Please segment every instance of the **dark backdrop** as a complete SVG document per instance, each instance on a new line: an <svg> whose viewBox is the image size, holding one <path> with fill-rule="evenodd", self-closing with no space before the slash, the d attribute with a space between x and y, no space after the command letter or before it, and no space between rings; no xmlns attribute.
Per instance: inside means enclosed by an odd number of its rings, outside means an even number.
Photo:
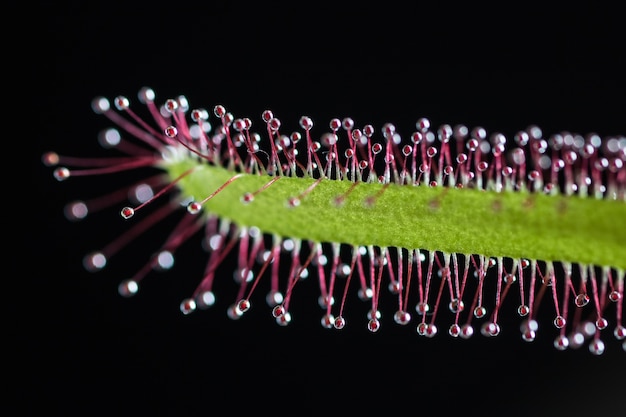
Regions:
<svg viewBox="0 0 626 417"><path fill-rule="evenodd" d="M10 264L13 277L26 285L20 294L8 294L16 303L10 328L15 331L17 374L11 379L10 416L25 411L42 415L158 415L169 416L278 414L283 416L432 414L558 416L572 413L614 416L623 400L625 354L612 338L605 356L594 357L585 350L558 352L552 347L553 330L544 322L545 333L533 345L522 342L515 324L493 341L480 336L464 342L442 334L429 341L416 336L413 325L403 328L388 323L375 335L354 320L340 333L320 328L314 281L298 288L301 312L287 328L278 327L260 301L241 321L228 320L224 310L235 294L227 284L215 309L185 317L178 310L178 302L193 290L204 264L198 245L188 244L170 273L150 276L137 298L123 299L116 294L117 285L145 248L130 248L110 270L91 275L81 268L82 254L105 243L125 227L114 212L107 221L72 224L63 219L63 204L83 193L96 194L110 185L105 181L57 183L39 158L48 149L70 154L97 154L96 134L109 123L89 110L92 97L126 95L134 101L141 86L152 86L160 99L185 94L193 107L223 104L237 116L247 116L259 123L261 111L270 108L294 129L300 115L308 114L320 125L333 117L351 116L361 124L393 122L402 132L412 132L418 117L429 117L434 125L463 123L510 135L534 122L549 133L565 130L606 135L626 133L626 85L620 60L625 48L612 37L617 31L611 11L579 9L553 15L542 10L516 9L488 14L456 9L432 11L424 7L316 6L175 3L134 6L112 3L88 4L65 2L54 5L38 4L26 20L38 36L27 47L31 93L37 130L28 129L29 168L34 184L36 215L26 221L32 229L19 238L25 260Z"/></svg>

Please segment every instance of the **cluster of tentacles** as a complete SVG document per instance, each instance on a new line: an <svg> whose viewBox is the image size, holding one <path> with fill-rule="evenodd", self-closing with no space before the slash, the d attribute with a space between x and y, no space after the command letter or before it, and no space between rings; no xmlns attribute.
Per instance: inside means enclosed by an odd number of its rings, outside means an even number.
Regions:
<svg viewBox="0 0 626 417"><path fill-rule="evenodd" d="M351 118L332 119L324 134L314 138L312 119L303 115L295 132L285 135L280 120L267 110L261 114L261 133L255 132L250 118L236 118L219 104L210 115L206 109L191 109L183 95L156 105L154 91L144 87L138 96L153 118L149 123L131 110L128 99L120 96L110 101L100 97L93 101L93 111L109 118L117 127L101 132L100 143L117 154L113 157L79 158L47 153L43 158L58 180L90 175L102 175L142 169L147 173L145 179L101 197L69 203L65 212L70 220L79 220L96 211L114 208L128 219L134 217L128 231L85 257L84 264L89 271L101 270L113 256L167 216L180 215L178 224L143 267L121 283L118 291L126 297L137 293L141 281L153 270L173 267L175 250L199 232L208 255L204 274L194 293L179 304L184 315L215 304L213 285L226 258L234 255L237 265L234 275L238 288L227 315L236 320L251 308L257 286L265 275L269 310L279 325L290 323L290 300L297 283L313 276L319 282L321 321L323 327L341 329L346 325L345 305L353 286L360 301L370 304L365 322L371 332L380 330L383 312L391 311L396 325L412 324L417 335L433 337L443 328L451 337L470 338L477 328L486 337L500 334L500 313L510 307L520 318L522 340L533 341L538 330L537 318L542 301L553 312L554 346L561 350L587 345L592 353L601 354L606 348L600 336L610 330L626 351L626 330L622 321L625 270L619 266L488 255L449 250L439 250L315 240L273 233L252 225L242 225L202 208L241 175L257 175L266 178L264 187L244 193L236 204L248 204L284 177L314 179L310 186L284 202L295 210L322 181L346 181L352 185L332 201L339 208L358 185L381 184L380 194L389 186L469 188L495 192L561 195L592 199L626 201L626 138L560 132L544 139L542 129L533 125L509 138L501 133L488 134L485 128L443 125L433 130L427 118L417 119L415 131L406 139L389 122L378 131L370 124L358 129ZM167 166L184 159L228 169L233 177L201 198L185 195L177 185L192 173L193 169L172 178ZM393 307L379 306L382 291L389 291L397 301ZM362 203L376 205L377 193Z"/></svg>

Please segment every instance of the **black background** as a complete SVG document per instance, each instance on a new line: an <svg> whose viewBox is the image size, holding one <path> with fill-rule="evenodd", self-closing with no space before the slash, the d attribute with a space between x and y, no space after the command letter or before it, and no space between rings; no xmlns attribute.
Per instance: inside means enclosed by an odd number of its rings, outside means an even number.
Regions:
<svg viewBox="0 0 626 417"><path fill-rule="evenodd" d="M413 325L401 328L384 319L382 331L371 335L357 316L342 332L322 330L314 281L298 288L293 323L285 328L277 326L261 299L241 321L229 321L224 311L236 296L229 269L225 267L215 308L185 317L178 310L178 303L193 290L203 272L204 256L196 241L184 246L171 273L151 275L137 297L123 300L117 293L117 283L137 268L147 247L131 247L106 270L92 275L81 268L83 253L102 246L125 228L116 211L85 223L67 223L61 210L68 200L100 195L115 185L102 178L58 183L39 158L47 150L95 157L97 132L110 124L89 109L92 97L126 95L135 103L137 91L145 85L155 88L158 100L185 94L193 108L223 104L236 116L248 116L259 124L261 112L268 108L295 129L298 118L305 113L324 126L330 118L350 116L359 124L392 122L407 136L420 116L430 117L432 123L479 125L510 136L534 122L549 133L565 130L613 135L626 133L626 85L616 12L583 8L554 14L526 8L482 11L457 6L435 11L419 6L401 8L359 5L354 7L221 3L154 3L138 7L112 3L87 4L66 2L34 5L27 21L37 36L25 48L33 103L26 109L38 128L29 130L29 162L37 214L27 221L32 230L19 236L26 255L9 271L26 286L21 293L6 296L16 302L10 317L17 367L9 395L10 415L138 415L177 416L274 414L283 416L404 414L461 415L617 415L623 406L625 355L610 334L606 355L597 358L585 350L558 352L552 346L553 332L548 324L533 345L521 341L515 320L497 339L455 340L443 334L428 340L416 336ZM144 244L168 231L154 228Z"/></svg>

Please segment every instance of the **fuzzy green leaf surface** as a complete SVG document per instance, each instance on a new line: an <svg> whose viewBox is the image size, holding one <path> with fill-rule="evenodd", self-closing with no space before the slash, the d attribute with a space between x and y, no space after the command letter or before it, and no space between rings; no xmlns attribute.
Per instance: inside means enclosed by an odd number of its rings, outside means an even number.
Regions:
<svg viewBox="0 0 626 417"><path fill-rule="evenodd" d="M626 269L626 204L622 201L583 197L524 192L499 192L465 188L411 186L394 184L362 183L357 184L340 206L333 203L335 198L347 192L354 183L348 181L324 179L308 194L302 198L299 206L291 207L286 203L290 197L297 197L316 181L311 178L282 177L257 195L252 202L245 204L240 201L245 192L253 193L271 180L271 176L244 173L204 204L203 209L242 226L255 227L266 233L321 242L334 242L355 245L369 245L456 253L577 263ZM178 183L184 193L201 201L237 174L222 167L185 160L169 164L165 167L172 179L194 166L194 171ZM372 196L376 199L373 205L365 204Z"/></svg>

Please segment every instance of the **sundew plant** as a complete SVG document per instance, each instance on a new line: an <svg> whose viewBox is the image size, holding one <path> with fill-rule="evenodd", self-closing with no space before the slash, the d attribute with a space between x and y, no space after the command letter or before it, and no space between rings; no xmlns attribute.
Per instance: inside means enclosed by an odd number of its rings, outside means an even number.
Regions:
<svg viewBox="0 0 626 417"><path fill-rule="evenodd" d="M97 156L68 156L48 151L42 159L59 182L93 176L110 176L113 184L131 170L142 173L142 178L106 194L69 202L64 211L70 221L80 221L101 210L117 212L115 220L127 222L128 230L84 257L85 269L100 272L122 251L130 251L143 232L159 226L166 217L177 219L147 262L119 282L119 294L132 297L154 270L172 269L177 250L192 236L201 235L207 263L194 291L178 303L184 315L213 306L217 297L231 297L228 317L235 320L258 309L281 326L290 325L292 293L313 280L319 288L317 320L330 331L361 324L366 331L379 332L385 325L404 326L416 337L494 337L501 333L501 315L519 316L522 343L534 341L539 328L538 306L547 304L553 320L542 324L542 331L552 333L556 350L585 347L596 356L613 344L626 351L626 329L622 321L626 252L626 136L601 137L593 132L543 132L540 126L525 126L509 137L482 126L448 125L432 126L428 118L417 116L412 126L358 124L350 118L319 121L305 115L285 129L279 115L261 108L257 117L234 116L220 103L209 109L191 106L183 95L158 101L154 90L142 87L136 99L143 108L136 110L132 99L95 97L92 109L113 123L97 137L104 150ZM351 296L368 305L362 323L347 323L344 308ZM214 281L234 276L237 285L234 294L214 294ZM224 274L226 257L236 258L236 268ZM394 303L388 304L382 292L391 292Z"/></svg>

